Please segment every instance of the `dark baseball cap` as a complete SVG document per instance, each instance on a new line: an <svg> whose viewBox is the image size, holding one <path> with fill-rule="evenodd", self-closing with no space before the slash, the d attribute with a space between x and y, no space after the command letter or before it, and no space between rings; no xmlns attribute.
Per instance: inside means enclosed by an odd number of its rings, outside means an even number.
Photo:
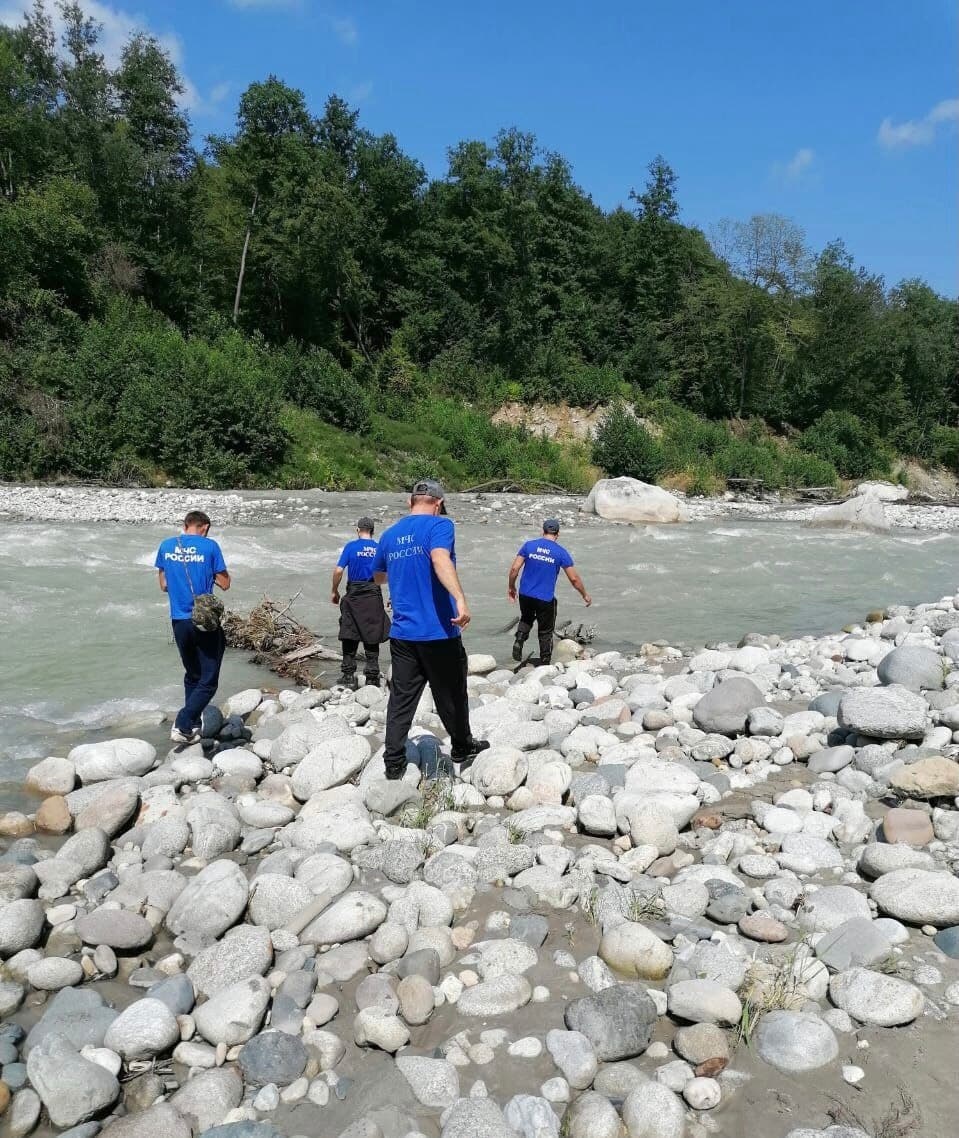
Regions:
<svg viewBox="0 0 959 1138"><path fill-rule="evenodd" d="M373 519L367 516L363 516L358 519L356 525L357 530L361 532L368 532L372 534L374 532L375 526Z"/></svg>
<svg viewBox="0 0 959 1138"><path fill-rule="evenodd" d="M547 518L543 524L543 532L547 534L558 534L560 530L560 521L554 518Z"/></svg>
<svg viewBox="0 0 959 1138"><path fill-rule="evenodd" d="M432 479L423 479L416 482L413 486L411 492L413 496L428 496L441 501L441 514L446 514L445 501L445 489L439 481Z"/></svg>

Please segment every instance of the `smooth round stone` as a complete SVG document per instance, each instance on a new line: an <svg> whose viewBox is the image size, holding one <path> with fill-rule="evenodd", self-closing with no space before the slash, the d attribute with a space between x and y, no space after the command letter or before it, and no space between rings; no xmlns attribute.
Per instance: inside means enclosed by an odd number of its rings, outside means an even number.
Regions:
<svg viewBox="0 0 959 1138"><path fill-rule="evenodd" d="M896 1026L912 1022L921 1014L925 1002L923 994L916 986L901 979L862 968L853 968L833 976L829 984L829 994L834 1004L862 1023L885 1027Z"/></svg>
<svg viewBox="0 0 959 1138"><path fill-rule="evenodd" d="M741 934L753 940L766 943L780 943L786 940L789 934L788 928L784 924L765 912L759 911L742 917L738 923L738 927Z"/></svg>
<svg viewBox="0 0 959 1138"><path fill-rule="evenodd" d="M959 880L950 873L905 869L886 874L873 883L870 892L880 911L905 922L921 925L927 924L941 928L959 924Z"/></svg>
<svg viewBox="0 0 959 1138"><path fill-rule="evenodd" d="M81 983L83 978L83 969L78 961L57 957L49 957L31 965L27 971L27 982L34 988L47 991L54 991Z"/></svg>
<svg viewBox="0 0 959 1138"><path fill-rule="evenodd" d="M244 1046L239 1055L238 1064L247 1083L256 1086L264 1086L271 1084L281 1087L288 1086L302 1075L308 1060L308 1053L299 1037L279 1031L267 1031L255 1036Z"/></svg>
<svg viewBox="0 0 959 1138"><path fill-rule="evenodd" d="M129 951L145 947L152 941L154 934L153 928L145 918L127 910L100 908L78 919L75 926L78 934L85 944L96 946L101 944L123 951Z"/></svg>
<svg viewBox="0 0 959 1138"><path fill-rule="evenodd" d="M695 1077L684 1085L682 1093L689 1106L695 1110L710 1110L719 1105L722 1095L720 1084L714 1078L700 1077Z"/></svg>
<svg viewBox="0 0 959 1138"><path fill-rule="evenodd" d="M757 1052L764 1061L784 1072L803 1072L817 1069L834 1061L839 1051L838 1042L831 1028L817 1016L791 1011L774 1011L763 1016L756 1031L755 1038Z"/></svg>
<svg viewBox="0 0 959 1138"><path fill-rule="evenodd" d="M730 1053L728 1040L724 1031L716 1025L708 1023L700 1023L678 1029L674 1037L673 1045L677 1053L690 1064L697 1066L712 1059L728 1059Z"/></svg>

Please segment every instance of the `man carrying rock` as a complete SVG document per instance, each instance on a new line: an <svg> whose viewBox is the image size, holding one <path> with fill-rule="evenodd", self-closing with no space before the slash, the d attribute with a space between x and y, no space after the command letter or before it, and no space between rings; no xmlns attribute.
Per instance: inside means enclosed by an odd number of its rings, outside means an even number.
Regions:
<svg viewBox="0 0 959 1138"><path fill-rule="evenodd" d="M342 654L342 673L338 682L354 690L358 687L356 676L356 656L359 644L363 643L365 655L365 679L367 684L378 685L380 680L379 659L379 645L389 639L390 625L383 602L381 588L373 579L373 565L378 545L373 538L374 521L365 515L357 521L357 538L344 546L333 572L331 602L340 607L339 635ZM340 587L345 572L348 580L345 596L340 600Z"/></svg>
<svg viewBox="0 0 959 1138"><path fill-rule="evenodd" d="M182 534L166 539L160 544L155 561L160 589L169 596L173 634L184 668L185 703L178 713L171 731L171 740L181 745L199 740L202 713L217 691L220 669L225 649L225 638L222 627L200 628L193 621L195 598L211 595L215 585L224 590L230 589L231 579L220 546L208 536L212 521L203 511L194 510L186 514Z"/></svg>
<svg viewBox="0 0 959 1138"><path fill-rule="evenodd" d="M591 598L575 568L572 556L558 541L560 522L551 517L543 523L543 537L528 541L521 547L509 570L508 583L508 597L511 604L517 601L517 579L522 571L519 593L520 617L512 651L513 660L522 661L524 645L535 623L537 627L540 652L539 664L550 664L557 607L555 592L560 568L564 571L572 586L582 597L587 607L591 605Z"/></svg>
<svg viewBox="0 0 959 1138"><path fill-rule="evenodd" d="M435 480L426 479L413 485L409 515L384 532L374 559L374 581L389 584L393 615L390 644L392 668L386 726L384 759L387 779L400 780L407 767L406 741L423 690L428 682L438 713L450 737L452 759L457 762L468 761L490 744L474 740L470 732L467 686L467 658L460 634L472 618L456 571L454 525L446 516L444 487Z"/></svg>

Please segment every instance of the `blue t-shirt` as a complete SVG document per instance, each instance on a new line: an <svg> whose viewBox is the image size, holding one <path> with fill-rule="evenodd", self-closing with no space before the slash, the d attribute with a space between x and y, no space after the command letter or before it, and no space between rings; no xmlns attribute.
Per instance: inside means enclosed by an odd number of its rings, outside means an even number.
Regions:
<svg viewBox="0 0 959 1138"><path fill-rule="evenodd" d="M164 540L159 547L154 566L165 573L172 620L190 619L192 613L194 596L213 592L215 574L228 571L220 546L211 539L195 534L182 534Z"/></svg>
<svg viewBox="0 0 959 1138"><path fill-rule="evenodd" d="M572 567L574 563L571 554L556 541L545 538L538 538L526 542L518 552L518 556L524 559L524 564L519 591L523 595L544 601L554 600L557 579L561 569Z"/></svg>
<svg viewBox="0 0 959 1138"><path fill-rule="evenodd" d="M373 566L375 572L387 572L392 607L391 637L398 640L425 641L453 638L460 635L460 630L450 622L456 615L455 602L439 580L433 568L430 555L433 549L449 550L455 565L454 527L450 518L412 514L387 529L381 536Z"/></svg>
<svg viewBox="0 0 959 1138"><path fill-rule="evenodd" d="M337 563L338 567L347 569L348 578L350 582L370 580L373 575L373 564L378 544L371 538L359 538L349 542L344 546Z"/></svg>

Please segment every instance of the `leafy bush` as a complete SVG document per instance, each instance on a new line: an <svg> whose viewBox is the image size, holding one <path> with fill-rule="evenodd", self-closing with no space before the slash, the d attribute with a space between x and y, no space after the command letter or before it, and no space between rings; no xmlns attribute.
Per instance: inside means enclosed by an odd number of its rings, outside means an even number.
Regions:
<svg viewBox="0 0 959 1138"><path fill-rule="evenodd" d="M620 403L612 407L598 427L592 449L592 461L604 470L609 477L616 477L625 475L649 482L654 482L664 469L663 453L659 444L624 405Z"/></svg>
<svg viewBox="0 0 959 1138"><path fill-rule="evenodd" d="M959 429L945 426L937 426L932 429L929 451L931 460L948 468L954 473L959 473Z"/></svg>
<svg viewBox="0 0 959 1138"><path fill-rule="evenodd" d="M802 450L815 454L831 463L841 476L848 478L864 478L871 475L888 475L891 464L891 456L870 427L850 412L829 410L802 433L799 443Z"/></svg>
<svg viewBox="0 0 959 1138"><path fill-rule="evenodd" d="M284 385L286 397L298 406L315 411L323 421L350 431L365 432L371 427L371 414L369 397L362 385L325 350L317 349L307 353L292 353L284 363Z"/></svg>

